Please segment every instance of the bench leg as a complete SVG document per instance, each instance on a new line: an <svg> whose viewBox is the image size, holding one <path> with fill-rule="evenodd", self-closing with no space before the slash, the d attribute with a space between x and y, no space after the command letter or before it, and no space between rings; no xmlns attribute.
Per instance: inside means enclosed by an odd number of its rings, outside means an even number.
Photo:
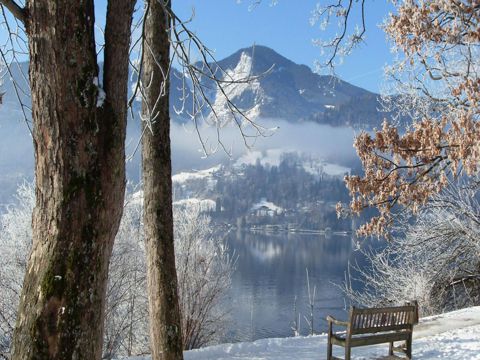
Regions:
<svg viewBox="0 0 480 360"><path fill-rule="evenodd" d="M350 360L351 356L351 350L350 346L346 345L345 348L345 360Z"/></svg>
<svg viewBox="0 0 480 360"><path fill-rule="evenodd" d="M330 321L328 324L328 334L327 353L327 360L331 360L332 358L332 340L331 340L333 333L332 324Z"/></svg>
<svg viewBox="0 0 480 360"><path fill-rule="evenodd" d="M327 360L331 360L332 356L332 344L330 336L329 336L328 340L327 349Z"/></svg>
<svg viewBox="0 0 480 360"><path fill-rule="evenodd" d="M406 354L408 359L412 359L412 336L411 334L406 342Z"/></svg>
<svg viewBox="0 0 480 360"><path fill-rule="evenodd" d="M390 342L389 347L389 351L388 355L391 356L395 355L394 354L393 348L394 346L394 342Z"/></svg>

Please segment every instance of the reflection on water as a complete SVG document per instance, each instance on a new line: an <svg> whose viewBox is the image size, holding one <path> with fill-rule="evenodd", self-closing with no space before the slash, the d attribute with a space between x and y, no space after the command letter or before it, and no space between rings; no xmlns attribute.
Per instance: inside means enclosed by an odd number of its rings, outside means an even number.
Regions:
<svg viewBox="0 0 480 360"><path fill-rule="evenodd" d="M231 320L224 341L249 341L269 337L293 336L292 326L294 315L293 309L295 296L297 296L297 308L301 315L301 334L308 334L308 325L303 316L309 314L306 275L306 268L308 268L311 287L316 286L316 293L314 327L316 333L326 331L326 315L330 314L339 318L346 318L345 304L342 293L333 283L340 284L344 279L348 261L360 254L353 252L352 241L350 237L294 234L283 233L273 234L264 234L245 232L238 232L229 234L227 241L231 250L238 256L236 272L234 274L230 300L232 309Z"/></svg>

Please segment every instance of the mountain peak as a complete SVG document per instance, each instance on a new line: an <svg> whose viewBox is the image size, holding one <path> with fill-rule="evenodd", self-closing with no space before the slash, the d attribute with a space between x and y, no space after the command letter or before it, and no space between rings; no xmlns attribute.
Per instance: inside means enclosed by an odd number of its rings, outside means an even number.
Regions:
<svg viewBox="0 0 480 360"><path fill-rule="evenodd" d="M242 54L245 54L250 57L253 61L252 69L253 73L252 75L258 75L267 71L271 68L299 66L293 62L269 47L261 45L252 45L252 46L240 49L231 55L220 61L219 63L223 68L230 69L234 69L240 60Z"/></svg>
<svg viewBox="0 0 480 360"><path fill-rule="evenodd" d="M218 62L219 66L226 71L230 79L243 79L253 76L252 81L247 83L240 83L228 88L229 98L250 117L282 118L291 121L312 121L340 126L348 125L355 126L363 126L360 124L371 124L378 125L384 116L377 111L378 103L378 95L374 94L331 76L321 76L315 73L307 65L299 65L266 46L260 44L240 49L231 55ZM216 113L225 114L223 110L227 109L224 98L219 97L217 92L214 100Z"/></svg>

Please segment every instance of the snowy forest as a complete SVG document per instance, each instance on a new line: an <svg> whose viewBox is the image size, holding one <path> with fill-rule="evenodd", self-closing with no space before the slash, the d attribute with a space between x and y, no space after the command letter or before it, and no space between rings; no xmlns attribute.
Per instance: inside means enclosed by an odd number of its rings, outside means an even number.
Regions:
<svg viewBox="0 0 480 360"><path fill-rule="evenodd" d="M192 1L193 10L171 0L0 0L0 359L112 359L170 360L233 359L362 359L367 358L478 359L480 339L480 6L479 0L405 0L381 2L341 0L294 4L284 0ZM292 36L285 35L287 20Z"/></svg>

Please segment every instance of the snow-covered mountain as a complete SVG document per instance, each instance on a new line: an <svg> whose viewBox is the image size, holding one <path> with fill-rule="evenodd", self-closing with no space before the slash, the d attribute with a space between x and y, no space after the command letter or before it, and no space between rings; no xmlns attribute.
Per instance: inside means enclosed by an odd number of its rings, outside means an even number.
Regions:
<svg viewBox="0 0 480 360"><path fill-rule="evenodd" d="M217 65L227 72L229 79L240 80L238 84L232 85L225 85L225 92L232 101L250 117L279 118L294 122L303 121L312 121L337 126L371 127L378 125L387 114L380 112L379 95L352 85L333 76L322 76L315 73L307 66L294 63L268 47L256 45L252 47L241 49L224 59L219 61ZM225 97L218 91L214 91L210 93L216 112L222 115L226 114L228 110ZM216 88L206 80L205 84L209 88Z"/></svg>

